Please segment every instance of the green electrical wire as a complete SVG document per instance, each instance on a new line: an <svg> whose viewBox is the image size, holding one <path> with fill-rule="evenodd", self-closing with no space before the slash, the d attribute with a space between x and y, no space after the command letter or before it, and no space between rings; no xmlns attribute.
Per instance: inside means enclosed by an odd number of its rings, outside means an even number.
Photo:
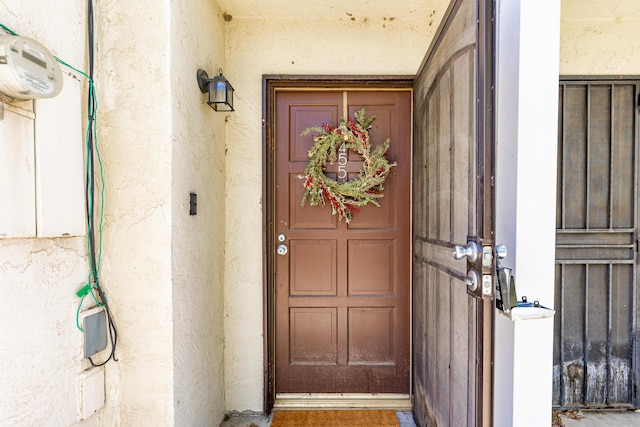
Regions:
<svg viewBox="0 0 640 427"><path fill-rule="evenodd" d="M0 27L5 30L5 31L11 35L17 36L18 34L14 32L14 31L7 27L3 24L0 23Z"/></svg>
<svg viewBox="0 0 640 427"><path fill-rule="evenodd" d="M76 313L76 326L79 331L83 333L84 333L84 331L82 327L80 325L79 320L80 314L82 307L83 302L87 294L86 294L81 297Z"/></svg>

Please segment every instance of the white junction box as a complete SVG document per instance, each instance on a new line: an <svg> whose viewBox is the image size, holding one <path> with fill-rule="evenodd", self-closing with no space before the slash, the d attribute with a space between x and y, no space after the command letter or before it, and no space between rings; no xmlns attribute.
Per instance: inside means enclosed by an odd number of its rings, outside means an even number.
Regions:
<svg viewBox="0 0 640 427"><path fill-rule="evenodd" d="M105 400L105 375L103 367L96 367L85 371L81 375L81 393L80 414L80 418L84 420L89 418L104 406Z"/></svg>

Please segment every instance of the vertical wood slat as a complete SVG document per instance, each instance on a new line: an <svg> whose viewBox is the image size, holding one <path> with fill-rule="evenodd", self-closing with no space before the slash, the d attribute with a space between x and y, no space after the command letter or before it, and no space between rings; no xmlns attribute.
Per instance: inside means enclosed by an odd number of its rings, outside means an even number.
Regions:
<svg viewBox="0 0 640 427"><path fill-rule="evenodd" d="M585 182L586 186L585 193L586 198L585 205L585 219L586 229L590 229L590 189L591 163L590 153L591 133L589 125L591 113L591 85L587 85L586 96L586 120L584 124L585 126L586 138L585 142L586 174ZM586 359L585 361L585 367L586 365Z"/></svg>
<svg viewBox="0 0 640 427"><path fill-rule="evenodd" d="M614 114L615 96L615 83L611 87L611 92L610 113L609 122L611 123L610 130L610 141L609 150L610 154L609 159L609 198L608 203L609 207L608 214L608 228L611 229L613 228L613 192L614 162L613 160L615 132L614 120L615 120Z"/></svg>
<svg viewBox="0 0 640 427"><path fill-rule="evenodd" d="M612 361L612 338L611 334L612 312L612 284L613 280L612 273L613 264L609 263L607 266L608 281L607 279L607 308L606 331L606 337L607 341L606 346L606 371L605 394L605 401L606 405L610 405L611 402L610 395Z"/></svg>
<svg viewBox="0 0 640 427"><path fill-rule="evenodd" d="M585 289L584 294L584 314L583 345L582 349L583 353L583 363L582 367L583 371L583 376L582 391L583 399L586 403L586 398L588 395L588 372L589 358L587 342L588 342L589 330L589 319L588 315L589 309L589 264L585 264L585 278L584 285Z"/></svg>
<svg viewBox="0 0 640 427"><path fill-rule="evenodd" d="M559 112L559 131L558 150L559 154L558 158L559 162L559 170L566 170L565 140L566 124L565 125L566 109L564 100L566 99L566 85L562 84L559 95L560 96L559 105L560 105ZM566 212L565 198L566 192L566 178L564 174L559 174L559 188L558 195L560 202L556 204L562 208L556 213L557 223L556 227L562 229L566 228L565 212Z"/></svg>

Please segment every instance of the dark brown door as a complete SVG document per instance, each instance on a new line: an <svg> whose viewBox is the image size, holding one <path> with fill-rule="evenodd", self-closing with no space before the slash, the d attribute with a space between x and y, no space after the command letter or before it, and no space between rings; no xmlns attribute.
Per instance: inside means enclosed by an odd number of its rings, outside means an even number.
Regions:
<svg viewBox="0 0 640 427"><path fill-rule="evenodd" d="M286 245L286 254L275 256L275 392L298 393L321 392L408 393L410 385L409 341L410 333L410 182L411 160L411 92L407 90L372 91L294 91L280 90L275 95L275 139L276 143L275 204L275 245ZM353 118L355 112L364 107L367 115L377 115L370 132L374 146L391 138L389 159L398 163L387 180L380 207L366 206L348 224L333 215L330 207L301 206L304 189L301 176L308 162L308 151L313 145L312 135L300 135L305 129L325 123L335 125L346 115ZM350 151L346 167L349 179L357 176L363 158ZM337 165L327 167L327 175L336 180Z"/></svg>
<svg viewBox="0 0 640 427"><path fill-rule="evenodd" d="M556 279L554 347L554 384L553 405L564 408L636 407L640 405L638 387L640 369L639 322L638 256L637 249L638 217L637 202L638 162L637 105L640 86L639 81L567 81L561 81L559 95L559 130L556 255Z"/></svg>
<svg viewBox="0 0 640 427"><path fill-rule="evenodd" d="M484 25L491 22L490 5L478 0L454 1L415 81L415 102L413 236L413 313L414 417L419 426L491 426L491 366L493 311L492 288L494 261L489 257L486 263L454 259L452 251L456 245L464 247L471 241L488 251L490 256L493 251L492 172L492 115L491 28ZM466 284L473 269L481 282L473 293ZM488 279L490 284L486 288L481 285Z"/></svg>

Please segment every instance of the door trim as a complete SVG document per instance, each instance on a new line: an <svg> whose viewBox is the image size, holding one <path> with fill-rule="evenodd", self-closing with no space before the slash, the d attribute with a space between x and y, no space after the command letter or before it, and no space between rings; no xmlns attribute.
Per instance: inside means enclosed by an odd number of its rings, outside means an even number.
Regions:
<svg viewBox="0 0 640 427"><path fill-rule="evenodd" d="M286 75L263 75L263 176L263 231L262 235L263 245L263 330L264 389L263 411L268 414L274 406L276 398L275 393L275 332L275 297L274 293L275 271L275 253L271 249L275 247L275 146L274 136L275 122L275 95L278 90L356 90L413 90L413 76L386 76L356 76ZM331 402L338 402L335 398Z"/></svg>
<svg viewBox="0 0 640 427"><path fill-rule="evenodd" d="M310 410L314 409L318 410L323 409L367 409L407 411L411 411L412 407L411 395L407 394L400 394L388 393L380 394L358 393L343 393L339 394L327 393L277 393L273 410L292 410L299 409Z"/></svg>

